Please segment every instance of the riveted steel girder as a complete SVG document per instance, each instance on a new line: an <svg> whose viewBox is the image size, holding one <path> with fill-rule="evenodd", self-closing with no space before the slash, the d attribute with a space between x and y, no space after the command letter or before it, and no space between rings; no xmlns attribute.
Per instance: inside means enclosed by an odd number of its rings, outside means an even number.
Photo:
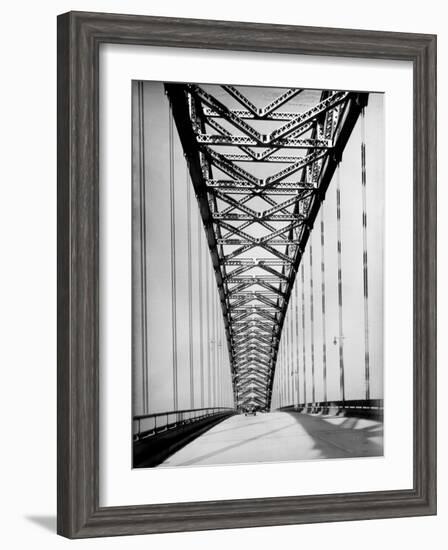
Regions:
<svg viewBox="0 0 448 550"><path fill-rule="evenodd" d="M334 91L321 92L319 99L305 110L295 111L294 99L304 91L296 88L281 91L265 105L257 105L236 86L216 87L217 93L195 84L165 84L166 90L193 184L211 255L223 313L236 405L243 408L251 402L269 408L281 332L296 274L319 208L360 112L367 102L368 94ZM231 108L236 101L243 109ZM287 165L275 170L276 163Z"/></svg>

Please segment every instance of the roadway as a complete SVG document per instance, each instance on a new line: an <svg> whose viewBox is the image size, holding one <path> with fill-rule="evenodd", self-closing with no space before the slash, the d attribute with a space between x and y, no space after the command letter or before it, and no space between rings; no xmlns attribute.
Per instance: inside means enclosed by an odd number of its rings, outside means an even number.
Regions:
<svg viewBox="0 0 448 550"><path fill-rule="evenodd" d="M383 445L383 422L352 417L340 417L289 412L259 413L255 416L236 415L229 418L215 426L165 460L160 466L179 466L288 461L330 458L343 458L369 456L381 456Z"/></svg>

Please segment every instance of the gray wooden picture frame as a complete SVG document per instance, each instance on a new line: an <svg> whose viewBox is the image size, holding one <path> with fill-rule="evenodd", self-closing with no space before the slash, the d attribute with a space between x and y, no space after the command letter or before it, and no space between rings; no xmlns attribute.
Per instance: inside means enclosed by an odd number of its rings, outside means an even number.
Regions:
<svg viewBox="0 0 448 550"><path fill-rule="evenodd" d="M109 14L71 12L58 16L58 512L57 529L59 534L71 538L170 532L426 515L436 514L436 36L430 35L322 28ZM99 46L110 43L302 54L411 61L413 65L414 138L413 296L414 300L413 331L413 401L413 489L404 490L197 502L109 507L99 506L99 215Z"/></svg>

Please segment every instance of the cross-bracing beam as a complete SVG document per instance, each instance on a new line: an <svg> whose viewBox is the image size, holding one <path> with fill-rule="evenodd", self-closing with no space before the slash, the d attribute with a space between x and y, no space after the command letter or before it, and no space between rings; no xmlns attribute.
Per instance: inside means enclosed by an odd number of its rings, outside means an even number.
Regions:
<svg viewBox="0 0 448 550"><path fill-rule="evenodd" d="M258 105L234 85L210 88L193 84L166 84L165 88L188 165L207 239L219 293L226 332L236 406L242 408L254 403L265 408L270 406L275 367L282 328L297 271L315 220L329 184L362 108L367 104L367 94L338 91L317 92L306 110L296 102L304 90L298 89L279 90L265 105ZM234 109L235 103L243 109Z"/></svg>

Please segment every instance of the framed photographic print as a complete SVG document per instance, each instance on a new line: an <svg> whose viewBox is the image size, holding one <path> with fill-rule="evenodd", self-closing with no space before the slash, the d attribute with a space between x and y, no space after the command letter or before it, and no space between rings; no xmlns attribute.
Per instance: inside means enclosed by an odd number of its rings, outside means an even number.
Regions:
<svg viewBox="0 0 448 550"><path fill-rule="evenodd" d="M71 538L422 515L436 513L435 271L436 267L436 37L427 35L71 12L58 17L58 533Z"/></svg>

